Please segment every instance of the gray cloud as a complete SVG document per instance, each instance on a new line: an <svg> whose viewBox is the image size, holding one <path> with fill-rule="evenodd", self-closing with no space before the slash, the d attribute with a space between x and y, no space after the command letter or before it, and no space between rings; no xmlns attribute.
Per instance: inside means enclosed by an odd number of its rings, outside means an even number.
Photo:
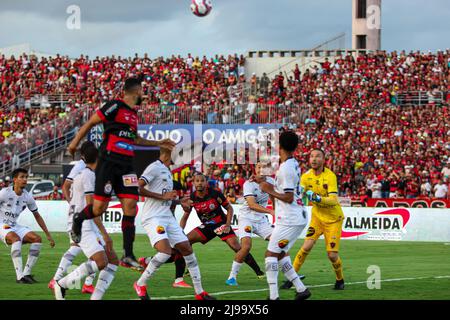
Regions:
<svg viewBox="0 0 450 320"><path fill-rule="evenodd" d="M67 54L77 57L81 52L91 56L117 54L125 56L148 52L151 56L192 53L198 55L212 55L216 53L244 53L248 50L279 49L300 49L311 48L341 32L347 32L346 47L351 46L351 0L280 0L276 1L258 0L213 0L214 9L207 18L197 18L190 13L188 0L132 0L128 1L86 0L24 0L20 1L2 0L0 4L0 47L29 42L36 51ZM382 45L385 50L413 49L434 50L450 47L448 32L450 28L450 2L443 0L384 0L382 10ZM67 18L66 7L75 3L81 7L82 30L68 30L64 24Z"/></svg>
<svg viewBox="0 0 450 320"><path fill-rule="evenodd" d="M109 22L152 21L158 21L170 19L173 15L187 7L186 2L183 4L178 0L134 0L124 1L102 0L44 0L40 1L32 0L2 0L0 4L1 10L21 12L35 13L43 17L60 20L67 18L66 8L71 5L77 5L81 8L83 20L87 22L94 22L98 23Z"/></svg>

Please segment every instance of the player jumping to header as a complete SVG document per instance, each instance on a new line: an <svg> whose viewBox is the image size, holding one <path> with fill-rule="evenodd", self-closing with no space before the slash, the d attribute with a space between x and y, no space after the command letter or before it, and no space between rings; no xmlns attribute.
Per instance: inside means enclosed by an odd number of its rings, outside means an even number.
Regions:
<svg viewBox="0 0 450 320"><path fill-rule="evenodd" d="M124 88L124 100L113 100L108 102L91 117L87 123L83 125L67 149L73 156L79 143L95 125L103 123L104 129L104 138L100 148L99 162L96 169L96 181L94 203L89 205L81 211L74 214L72 230L72 239L76 242L80 242L83 221L102 215L108 207L113 189L121 203L123 211L122 227L124 255L121 260L121 265L142 271L142 267L136 260L133 251L133 244L135 236L135 217L137 212L138 190L138 180L133 167L134 145L164 147L171 150L174 146L173 142L167 139L160 141L152 141L141 138L137 133L138 117L134 106L141 104L143 95L141 81L135 78L130 78L125 81Z"/></svg>

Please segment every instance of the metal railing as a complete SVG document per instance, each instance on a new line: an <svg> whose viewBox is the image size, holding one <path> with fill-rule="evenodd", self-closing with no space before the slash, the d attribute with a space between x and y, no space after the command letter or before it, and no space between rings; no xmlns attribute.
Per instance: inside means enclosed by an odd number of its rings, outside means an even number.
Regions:
<svg viewBox="0 0 450 320"><path fill-rule="evenodd" d="M34 107L37 105L44 107L47 107L51 105L58 105L62 107L71 100L75 100L76 96L75 94L32 94L29 99L25 99L25 97L20 95L15 98L9 101L4 105L0 107L3 109L8 110L14 107Z"/></svg>
<svg viewBox="0 0 450 320"><path fill-rule="evenodd" d="M298 105L285 105L281 104L275 105L252 103L234 103L236 104L222 107L208 106L189 106L185 107L162 105L145 105L141 106L137 109L138 115L138 122L141 124L192 124L195 122L200 122L204 124L228 124L273 123L298 123L300 111L306 107ZM90 110L91 115L94 110Z"/></svg>
<svg viewBox="0 0 450 320"><path fill-rule="evenodd" d="M430 104L443 104L446 98L444 92L440 91L409 91L411 92L406 92L398 94L395 98L394 104L401 106L410 106L415 105L420 106Z"/></svg>
<svg viewBox="0 0 450 320"><path fill-rule="evenodd" d="M65 148L74 136L79 127L88 120L88 107L83 107L46 123L30 128L21 134L10 138L5 142L0 145L0 177L10 174L16 167L26 167L37 161L49 156Z"/></svg>
<svg viewBox="0 0 450 320"><path fill-rule="evenodd" d="M326 50L310 49L308 50L256 50L248 51L247 56L249 58L261 58L265 57L269 58L278 57L293 57L291 58L300 57L333 57L343 55L354 54L358 55L361 54L373 53L377 52L373 50L359 49L340 49Z"/></svg>
<svg viewBox="0 0 450 320"><path fill-rule="evenodd" d="M41 160L57 152L65 149L70 142L74 137L78 129L74 128L60 137L53 139L42 144L32 148L25 152L17 155L14 155L11 160L0 163L0 176L3 177L8 175L17 168L22 167L26 168L28 167L37 161Z"/></svg>

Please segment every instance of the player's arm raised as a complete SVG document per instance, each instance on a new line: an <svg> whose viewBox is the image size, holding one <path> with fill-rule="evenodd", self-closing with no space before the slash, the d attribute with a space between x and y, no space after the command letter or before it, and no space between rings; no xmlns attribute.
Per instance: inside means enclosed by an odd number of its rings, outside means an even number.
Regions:
<svg viewBox="0 0 450 320"><path fill-rule="evenodd" d="M88 133L93 127L101 123L103 121L102 120L98 114L99 113L95 113L95 114L91 116L89 120L81 127L74 138L69 145L67 149L73 157L75 153L78 146L80 142Z"/></svg>
<svg viewBox="0 0 450 320"><path fill-rule="evenodd" d="M138 135L135 139L135 144L141 146L155 146L166 149L171 150L175 147L175 142L169 139L165 139L158 141L152 140L148 140L143 138Z"/></svg>

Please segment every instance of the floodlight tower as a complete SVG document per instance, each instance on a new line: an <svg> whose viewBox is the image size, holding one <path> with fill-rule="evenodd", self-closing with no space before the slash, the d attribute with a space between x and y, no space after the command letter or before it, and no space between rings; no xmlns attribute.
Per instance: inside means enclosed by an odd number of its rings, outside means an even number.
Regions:
<svg viewBox="0 0 450 320"><path fill-rule="evenodd" d="M352 48L354 49L381 50L381 0L352 0Z"/></svg>

